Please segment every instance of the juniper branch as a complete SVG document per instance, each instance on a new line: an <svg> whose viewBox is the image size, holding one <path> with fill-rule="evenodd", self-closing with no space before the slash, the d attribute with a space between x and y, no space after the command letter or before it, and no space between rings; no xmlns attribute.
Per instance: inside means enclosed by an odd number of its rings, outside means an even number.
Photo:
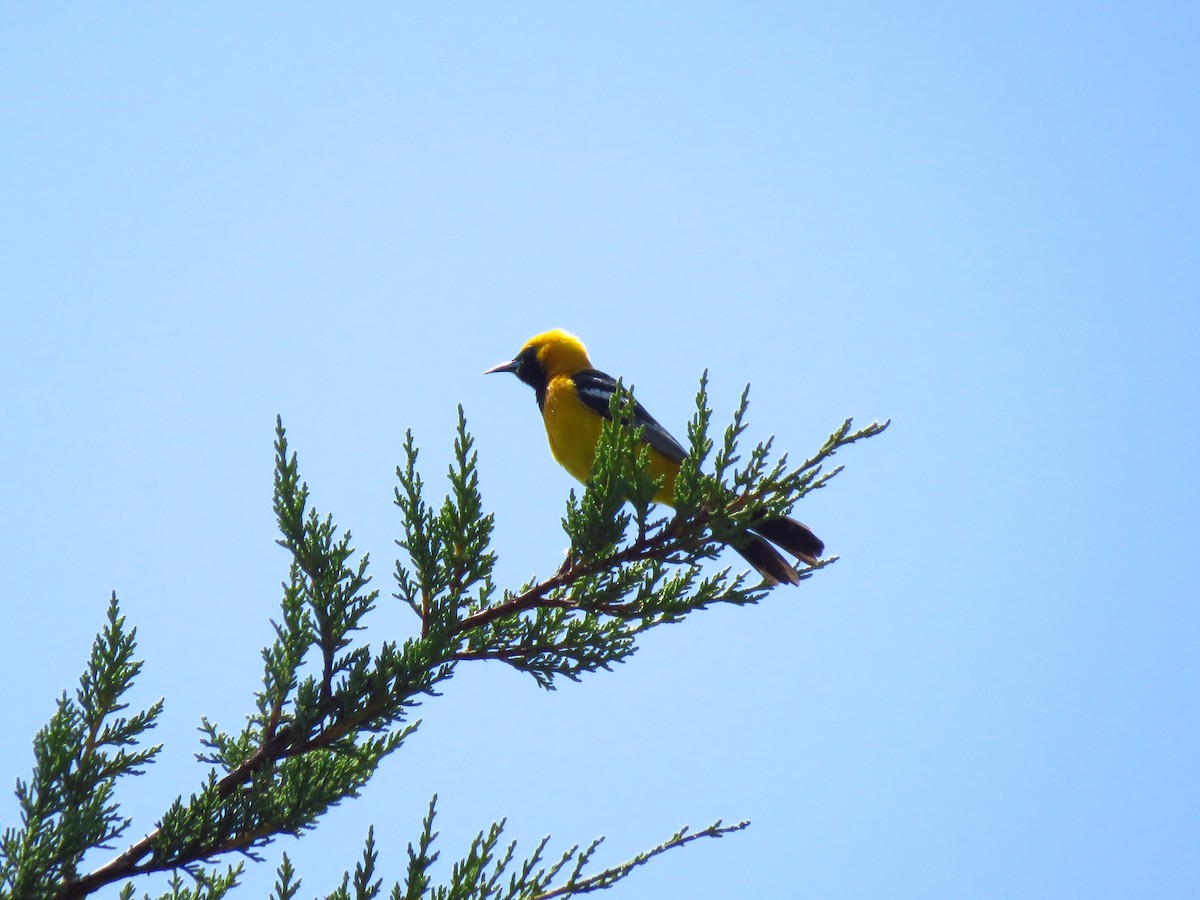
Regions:
<svg viewBox="0 0 1200 900"><path fill-rule="evenodd" d="M883 431L888 422L853 431L849 419L801 466L789 469L785 455L772 463L770 440L741 455L749 394L744 392L707 475L701 470L713 451L705 375L688 432L691 453L676 478L676 515L651 520L651 501L660 487L646 472L647 455L637 431L625 426L633 396L622 388L613 396L612 420L603 430L591 479L581 499L572 497L563 521L572 549L557 573L494 599L491 515L483 512L473 442L460 407L448 493L440 504L427 502L412 434L407 435L396 493L407 560L396 562L397 595L421 618L420 636L384 644L376 653L355 637L377 601L365 554L356 563L349 536L314 509L280 421L276 428L275 512L290 565L273 642L263 651L264 680L246 729L228 735L204 718L200 724L211 774L196 793L171 805L155 830L85 876L74 872L84 850L117 838L129 825L110 802L112 778L137 772L158 750L124 750L152 723L162 704L127 719L117 718L121 695L140 668L111 608L109 627L98 641L76 704L65 699L42 736L33 785L21 786L27 826L0 838L0 893L36 882L60 898L82 898L103 885L151 872L176 871L171 896L218 898L235 884L240 868L211 873L199 864L233 852L257 860L257 851L275 837L311 829L328 808L357 794L379 765L419 725L409 714L465 661L496 660L530 673L543 688L620 662L636 649L636 635L716 603L757 603L768 590L727 569L704 570L726 542L763 514L786 514L798 500L842 471L823 467L840 448ZM698 833L680 832L665 843L617 867L584 877L598 841L540 869L545 841L514 871L506 894L499 880L515 861L513 846L498 847L503 822L481 832L454 873L455 882L501 896L565 896L607 888L658 854L704 836L717 837L745 827L714 825ZM418 848L410 850L409 897L426 896L433 838L431 806ZM356 897L377 895L371 836L352 883ZM79 785L90 785L87 826L76 828L62 798L82 796ZM285 856L275 893L284 900L300 889ZM53 746L76 746L77 771L93 773L82 779L49 751ZM45 855L55 828L68 836L58 857ZM805 579L837 559L831 556L801 573ZM177 881L180 870L194 876L195 890ZM349 872L334 897L351 896ZM550 886L571 865L566 884Z"/></svg>

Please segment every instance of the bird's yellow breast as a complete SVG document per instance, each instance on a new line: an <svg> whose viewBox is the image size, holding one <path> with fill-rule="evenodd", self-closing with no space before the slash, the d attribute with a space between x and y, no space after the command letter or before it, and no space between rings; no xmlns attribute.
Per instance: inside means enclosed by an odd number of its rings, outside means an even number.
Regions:
<svg viewBox="0 0 1200 900"><path fill-rule="evenodd" d="M569 376L560 376L549 379L542 412L550 449L555 459L578 481L586 483L591 473L597 445L604 420L594 412L580 403L576 396L573 384ZM679 465L651 447L649 473L663 483L654 499L656 503L672 504Z"/></svg>
<svg viewBox="0 0 1200 900"><path fill-rule="evenodd" d="M552 455L574 478L585 483L590 475L595 456L595 451L602 425L602 419L580 403L576 397L573 385L569 376L561 376L550 379L542 412Z"/></svg>

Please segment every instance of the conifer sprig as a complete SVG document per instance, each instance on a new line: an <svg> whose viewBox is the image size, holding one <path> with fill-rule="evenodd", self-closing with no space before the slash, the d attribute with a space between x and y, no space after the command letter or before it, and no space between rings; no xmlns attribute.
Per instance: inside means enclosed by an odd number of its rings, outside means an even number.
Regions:
<svg viewBox="0 0 1200 900"><path fill-rule="evenodd" d="M477 834L461 858L452 864L446 883L434 886L432 869L440 854L430 851L438 835L433 829L437 796L433 797L416 845L408 847L409 866L404 883L396 882L388 896L394 900L454 900L458 898L477 898L489 900L550 900L554 898L576 896L613 887L651 859L702 838L719 838L747 828L748 820L725 826L720 820L696 832L684 827L664 842L621 863L594 872L588 871L604 837L595 839L585 847L576 844L548 862L545 855L550 839L543 836L528 856L518 862L517 841L501 842L506 821L495 822ZM369 831L362 861L353 873L345 872L341 886L328 896L328 900L370 900L380 894L382 881L372 881L377 855L374 849L373 832ZM300 888L285 854L271 900L291 900Z"/></svg>
<svg viewBox="0 0 1200 900"><path fill-rule="evenodd" d="M136 629L127 630L115 594L110 599L107 622L93 644L88 667L73 698L64 692L49 723L34 738L34 770L29 782L18 780L16 789L23 827L6 829L0 837L0 899L46 896L47 886L72 882L87 850L108 847L127 830L132 821L122 815L114 794L118 778L141 774L162 749L160 745L136 748L144 733L153 727L164 706L162 699L129 717L118 715L129 707L122 699L143 665L135 659Z"/></svg>

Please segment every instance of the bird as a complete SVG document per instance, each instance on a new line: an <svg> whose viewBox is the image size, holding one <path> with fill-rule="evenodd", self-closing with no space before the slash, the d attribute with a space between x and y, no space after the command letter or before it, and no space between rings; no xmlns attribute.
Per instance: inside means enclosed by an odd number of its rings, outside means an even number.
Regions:
<svg viewBox="0 0 1200 900"><path fill-rule="evenodd" d="M553 329L531 337L511 360L488 369L482 374L511 373L534 390L553 458L573 477L586 484L590 475L603 422L611 419L610 399L619 386L617 380L593 367L582 340L561 329ZM811 567L817 565L825 546L807 526L789 517L761 517L729 544L771 585L800 583L796 569L772 544ZM688 451L634 399L631 424L642 429L642 441L649 446L648 473L662 483L653 500L673 507L676 476Z"/></svg>

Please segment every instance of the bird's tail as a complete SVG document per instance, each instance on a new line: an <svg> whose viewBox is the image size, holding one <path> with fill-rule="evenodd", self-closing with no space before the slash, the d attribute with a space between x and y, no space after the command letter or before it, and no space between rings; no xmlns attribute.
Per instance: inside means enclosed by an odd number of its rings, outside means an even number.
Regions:
<svg viewBox="0 0 1200 900"><path fill-rule="evenodd" d="M778 517L757 522L752 526L752 530L810 566L816 565L825 548L823 542L805 525L789 517Z"/></svg>
<svg viewBox="0 0 1200 900"><path fill-rule="evenodd" d="M810 566L815 566L824 550L824 545L806 525L786 516L758 521L737 541L731 546L767 581L774 585L782 583L798 584L800 579L795 569L772 544Z"/></svg>

